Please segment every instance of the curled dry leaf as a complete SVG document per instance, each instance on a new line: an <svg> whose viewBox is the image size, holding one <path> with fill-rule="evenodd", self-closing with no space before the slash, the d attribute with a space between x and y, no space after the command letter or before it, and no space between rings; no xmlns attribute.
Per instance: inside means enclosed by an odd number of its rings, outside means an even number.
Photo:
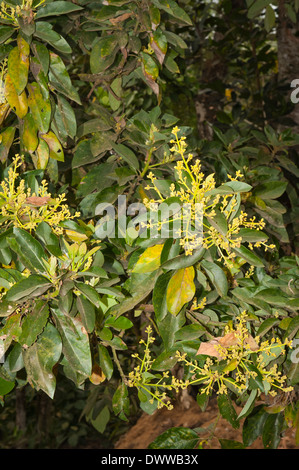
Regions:
<svg viewBox="0 0 299 470"><path fill-rule="evenodd" d="M98 385L103 382L106 378L106 377L101 368L96 364L94 364L92 368L92 373L90 377L89 378L91 382L95 385Z"/></svg>
<svg viewBox="0 0 299 470"><path fill-rule="evenodd" d="M40 207L47 204L51 198L49 197L51 196L38 197L40 196L31 196L26 198L26 203L36 207Z"/></svg>
<svg viewBox="0 0 299 470"><path fill-rule="evenodd" d="M221 337L217 337L207 342L202 342L197 352L197 355L202 354L216 357L220 360L222 357L220 351L219 345L224 348L228 348L236 345L240 343L240 341L234 331L232 331ZM258 345L252 336L250 334L245 338L244 343L249 345L250 350L254 351L258 349Z"/></svg>

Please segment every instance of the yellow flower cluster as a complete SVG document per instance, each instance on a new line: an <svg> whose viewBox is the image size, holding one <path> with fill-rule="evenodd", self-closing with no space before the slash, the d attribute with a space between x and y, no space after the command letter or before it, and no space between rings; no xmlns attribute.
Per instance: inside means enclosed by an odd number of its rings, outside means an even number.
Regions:
<svg viewBox="0 0 299 470"><path fill-rule="evenodd" d="M227 265L231 266L231 261L236 255L232 250L240 247L243 238L238 234L243 227L262 231L265 225L264 220L256 221L254 216L249 219L247 213L243 211L237 216L238 203L237 196L233 191L229 194L215 191L216 183L213 173L206 177L201 170L201 162L190 153L186 155L187 146L184 136L178 137L180 130L177 126L171 131L175 138L169 142L173 144L170 150L174 156L179 158L174 168L177 176L177 182L170 185L170 198L177 198L185 209L171 216L168 220L152 221L142 225L148 228L155 226L159 231L167 223L179 220L183 228L183 235L180 239L180 244L184 248L186 255L191 255L194 250L202 246L207 249L215 245L221 258ZM158 195L158 199L144 199L145 206L152 210L158 210L159 204L166 201L158 187L155 175L151 171L148 176L151 182L145 189L154 191ZM226 220L227 230L221 231L217 223L213 223L219 215ZM268 245L264 242L258 242L253 245L249 244L250 249L263 245L267 249L276 247L272 245ZM237 182L243 175L237 170L235 177L228 175L229 179ZM194 230L195 227L199 227L201 223L200 230Z"/></svg>
<svg viewBox="0 0 299 470"><path fill-rule="evenodd" d="M294 387L287 387L285 384L287 377L280 372L276 363L269 367L269 363L280 355L285 354L285 346L291 347L291 341L286 340L283 344L279 338L274 338L261 342L258 337L253 338L250 334L246 325L247 315L245 311L237 318L238 322L235 329L232 329L227 325L224 336L219 341L213 340L205 344L205 348L199 349L198 353L212 356L208 357L203 367L199 366L196 361L192 362L187 359L186 354L176 353L179 360L191 368L192 379L185 382L183 386L203 384L201 393L209 395L217 385L217 394L227 394L229 387L237 393L241 394L250 387L250 380L256 381L263 386L265 393L275 396L278 390L285 393L292 391ZM251 358L253 354L256 359ZM217 359L210 359L215 356Z"/></svg>
<svg viewBox="0 0 299 470"><path fill-rule="evenodd" d="M142 360L137 353L132 355L132 357L137 359L140 363L129 373L127 384L128 386L137 388L139 395L146 394L147 397L150 396L149 402L152 404L157 401L157 407L161 409L164 405L167 409L171 410L173 406L168 398L167 399L166 391L173 388L171 384L167 384L166 381L169 377L169 371L163 372L161 377L157 378L150 372L151 366L153 361L151 357L150 345L154 342L155 339L152 335L152 329L149 325L146 329L147 337L147 341L140 340L140 344L144 344L145 348Z"/></svg>
<svg viewBox="0 0 299 470"><path fill-rule="evenodd" d="M65 193L56 198L52 198L48 191L48 186L45 180L42 181L37 194L31 192L30 188L26 189L24 179L20 179L19 183L17 184L19 176L18 169L23 163L23 158L17 154L13 161L13 165L8 171L8 177L3 180L0 185L0 210L1 218L0 223L4 228L8 228L12 225L31 231L35 229L42 222L47 222L56 234L61 234L64 230L58 225L63 221L79 217L81 213L77 212L72 216L67 205L62 203L66 200Z"/></svg>
<svg viewBox="0 0 299 470"><path fill-rule="evenodd" d="M33 7L33 0L22 0L22 4L15 7L8 5L5 1L1 2L0 7L0 19L13 23L17 27L19 27L18 22L18 17L22 16L23 12L27 12L35 10L37 8L45 2L45 0L41 0L38 4Z"/></svg>

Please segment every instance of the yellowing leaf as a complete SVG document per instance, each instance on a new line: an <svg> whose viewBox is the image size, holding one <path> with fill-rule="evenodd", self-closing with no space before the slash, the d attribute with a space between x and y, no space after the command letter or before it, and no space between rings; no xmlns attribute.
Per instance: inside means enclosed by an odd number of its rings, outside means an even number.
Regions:
<svg viewBox="0 0 299 470"><path fill-rule="evenodd" d="M51 115L51 105L49 100L44 98L41 91L40 86L35 82L28 84L29 97L28 98L28 104L31 110L32 115L37 126L40 132L45 133L48 131L50 125Z"/></svg>
<svg viewBox="0 0 299 470"><path fill-rule="evenodd" d="M30 51L28 43L20 36L17 38L18 46L12 49L9 54L8 61L8 72L11 78L17 93L19 95L23 92L26 86L28 81L29 59L29 53Z"/></svg>
<svg viewBox="0 0 299 470"><path fill-rule="evenodd" d="M50 152L50 157L58 161L64 161L64 153L61 145L58 139L55 134L51 131L47 133L42 135L41 137L48 145Z"/></svg>
<svg viewBox="0 0 299 470"><path fill-rule="evenodd" d="M19 96L9 74L7 72L5 82L5 96L7 101L12 109L21 120L26 115L28 110L28 106L27 97L24 90Z"/></svg>
<svg viewBox="0 0 299 470"><path fill-rule="evenodd" d="M30 113L27 113L27 114L24 119L23 135L22 136L24 146L28 152L32 152L35 151L39 143L37 135L37 130L34 119Z"/></svg>
<svg viewBox="0 0 299 470"><path fill-rule="evenodd" d="M75 242L81 242L87 239L88 237L84 234L71 230L66 230L65 232L69 239L70 239Z"/></svg>
<svg viewBox="0 0 299 470"><path fill-rule="evenodd" d="M103 382L106 378L106 377L101 368L96 364L94 364L92 368L92 373L89 379L94 385L98 385Z"/></svg>
<svg viewBox="0 0 299 470"><path fill-rule="evenodd" d="M44 141L45 140L39 139L39 144L36 150L36 156L32 154L32 158L36 169L46 169L48 164L49 156L50 152L48 144Z"/></svg>
<svg viewBox="0 0 299 470"><path fill-rule="evenodd" d="M0 105L0 125L2 125L2 124L6 118L9 112L10 108L9 104L5 103L1 104Z"/></svg>
<svg viewBox="0 0 299 470"><path fill-rule="evenodd" d="M148 248L143 252L132 271L134 273L147 273L155 271L160 265L160 260L161 254L163 247L163 245L159 244L161 245L156 245Z"/></svg>
<svg viewBox="0 0 299 470"><path fill-rule="evenodd" d="M167 306L169 312L174 315L177 315L185 304L190 301L194 297L195 291L195 285L193 280L195 275L194 266L189 267L180 269L173 275L168 284L166 296Z"/></svg>

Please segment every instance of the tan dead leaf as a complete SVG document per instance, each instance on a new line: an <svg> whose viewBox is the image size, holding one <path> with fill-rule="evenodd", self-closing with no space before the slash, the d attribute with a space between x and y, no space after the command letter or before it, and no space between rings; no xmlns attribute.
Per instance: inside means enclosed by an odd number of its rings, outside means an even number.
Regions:
<svg viewBox="0 0 299 470"><path fill-rule="evenodd" d="M106 378L101 368L96 364L94 364L92 368L92 373L89 379L94 385L98 385L103 382Z"/></svg>
<svg viewBox="0 0 299 470"><path fill-rule="evenodd" d="M41 197L37 196L26 197L26 203L36 207L40 207L47 204L51 198L48 196Z"/></svg>
<svg viewBox="0 0 299 470"><path fill-rule="evenodd" d="M221 359L221 356L219 350L219 344L217 339L216 338L212 340L207 342L202 342L196 354L197 355L201 354L210 356L214 356L218 358L219 359Z"/></svg>
<svg viewBox="0 0 299 470"><path fill-rule="evenodd" d="M111 18L109 21L114 25L116 25L116 24L124 21L133 15L131 14L133 13L125 13L115 18Z"/></svg>
<svg viewBox="0 0 299 470"><path fill-rule="evenodd" d="M196 355L202 354L210 356L214 356L221 360L222 357L220 353L221 349L218 347L220 346L226 349L232 346L237 345L240 341L233 330L225 335L221 337L216 337L210 341L201 343ZM254 351L260 348L254 339L251 335L247 335L249 336L244 340L245 344L249 344L250 350Z"/></svg>
<svg viewBox="0 0 299 470"><path fill-rule="evenodd" d="M238 344L239 340L236 336L235 333L236 332L231 331L233 332L228 333L222 337L218 337L216 338L220 345L224 347L224 348L228 348L237 344Z"/></svg>
<svg viewBox="0 0 299 470"><path fill-rule="evenodd" d="M254 338L250 335L245 339L245 343L249 345L249 348L253 351L257 350L258 348L259 350L259 347L257 343Z"/></svg>

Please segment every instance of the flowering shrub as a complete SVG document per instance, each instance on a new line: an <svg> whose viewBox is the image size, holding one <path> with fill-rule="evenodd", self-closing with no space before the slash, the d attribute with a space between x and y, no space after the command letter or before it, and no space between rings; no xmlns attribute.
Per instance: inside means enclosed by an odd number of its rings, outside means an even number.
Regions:
<svg viewBox="0 0 299 470"><path fill-rule="evenodd" d="M212 2L206 6L185 2L185 10L175 0L89 2L17 0L0 4L0 360L0 403L5 407L10 393L39 390L55 401L57 383L65 379L90 395L80 416L101 433L117 420L128 426L129 417L143 411L150 414L165 406L170 411L183 391L197 397L198 406L204 411L209 399L216 399L220 414L236 429L244 418L243 441L234 445L249 446L261 433L265 447L276 447L286 426L299 427L297 342L298 338L299 261L295 253L298 199L293 179L298 178L294 155L299 140L289 129L279 132L270 126L267 105L276 116L288 112L282 101L273 107L272 73L277 66L272 48L263 49L268 39L252 30L251 20L241 22L246 31L246 41L239 50L229 39L236 28L234 15L220 22L228 40L214 41L206 31L206 21L215 20L215 29L219 28L213 9L228 10L230 2ZM218 109L205 136L201 136L206 123L196 115L201 108L200 98L211 78L198 86L198 43L202 44L204 61L213 53L218 58L223 56L222 43L231 53L227 84L212 83L208 93L223 93L219 103L210 103L207 112ZM99 238L97 229L103 220L97 208L115 206L119 196L125 197L131 211L114 210L118 233ZM158 438L151 447L201 447L197 430L183 430L192 438L185 444L180 428ZM274 12L270 4L266 6L266 25L270 28ZM150 220L135 212L142 203L151 215ZM235 62L240 55L245 65L241 72ZM122 230L124 221L139 230ZM267 85L262 93L261 73ZM195 31L203 36L193 41ZM210 70L205 61L199 68ZM242 409L238 415L234 403Z"/></svg>

